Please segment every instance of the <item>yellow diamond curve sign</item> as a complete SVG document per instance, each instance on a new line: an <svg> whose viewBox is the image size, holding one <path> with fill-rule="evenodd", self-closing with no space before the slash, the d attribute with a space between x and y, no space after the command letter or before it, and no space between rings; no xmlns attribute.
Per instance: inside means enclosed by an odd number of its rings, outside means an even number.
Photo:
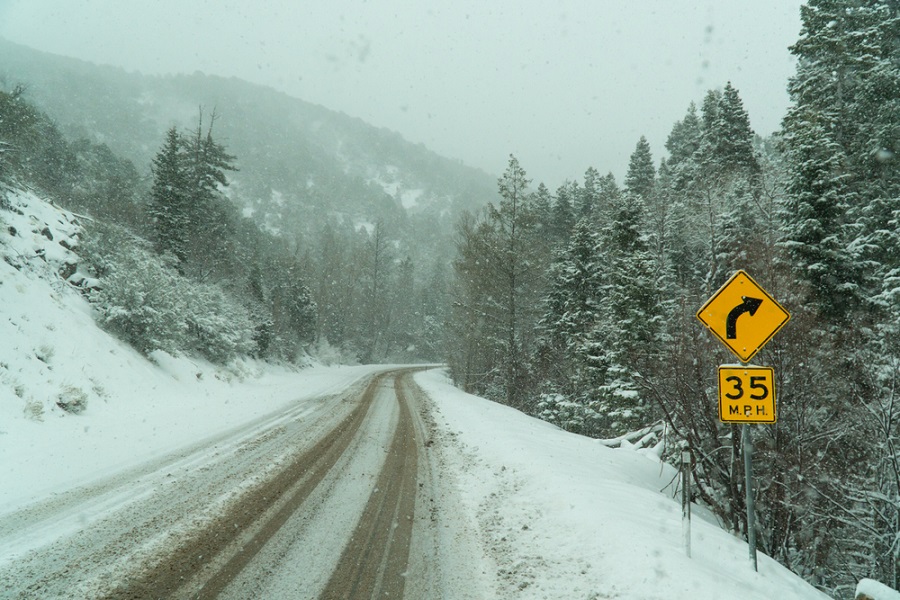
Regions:
<svg viewBox="0 0 900 600"><path fill-rule="evenodd" d="M710 298L696 314L697 318L727 347L743 362L747 362L790 320L790 314L745 272L740 269Z"/></svg>

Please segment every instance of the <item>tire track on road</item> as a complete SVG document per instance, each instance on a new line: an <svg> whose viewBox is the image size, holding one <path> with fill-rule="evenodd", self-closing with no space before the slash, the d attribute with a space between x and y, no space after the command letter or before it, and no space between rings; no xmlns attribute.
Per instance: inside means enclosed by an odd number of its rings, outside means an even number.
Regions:
<svg viewBox="0 0 900 600"><path fill-rule="evenodd" d="M400 406L400 416L385 463L378 477L375 489L368 501L361 518L325 590L319 597L323 600L338 600L370 598L403 598L414 522L417 489L418 443L408 401L399 380L409 374L395 376L394 385L396 399Z"/></svg>
<svg viewBox="0 0 900 600"><path fill-rule="evenodd" d="M376 389L385 375L376 376L366 389L360 402L350 415L309 450L301 454L276 476L244 496L227 511L189 538L163 560L105 597L109 600L141 598L189 598L206 599L215 598L254 557L268 540L303 503L344 453L358 432L371 404Z"/></svg>

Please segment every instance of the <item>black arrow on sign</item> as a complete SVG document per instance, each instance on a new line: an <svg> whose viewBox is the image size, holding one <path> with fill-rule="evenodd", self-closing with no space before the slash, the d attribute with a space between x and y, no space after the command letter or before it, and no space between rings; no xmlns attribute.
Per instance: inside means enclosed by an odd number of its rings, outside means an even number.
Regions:
<svg viewBox="0 0 900 600"><path fill-rule="evenodd" d="M746 312L753 316L762 303L763 299L742 296L742 303L732 309L729 313L726 320L726 339L736 339L736 324L739 316Z"/></svg>

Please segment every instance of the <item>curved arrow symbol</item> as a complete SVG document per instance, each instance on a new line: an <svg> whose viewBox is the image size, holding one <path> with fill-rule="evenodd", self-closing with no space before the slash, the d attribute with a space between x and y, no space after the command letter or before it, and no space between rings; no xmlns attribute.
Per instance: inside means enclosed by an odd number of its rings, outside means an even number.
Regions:
<svg viewBox="0 0 900 600"><path fill-rule="evenodd" d="M736 329L737 318L747 311L752 317L762 303L763 299L742 296L743 302L731 310L728 315L726 321L726 339L736 339L737 336Z"/></svg>

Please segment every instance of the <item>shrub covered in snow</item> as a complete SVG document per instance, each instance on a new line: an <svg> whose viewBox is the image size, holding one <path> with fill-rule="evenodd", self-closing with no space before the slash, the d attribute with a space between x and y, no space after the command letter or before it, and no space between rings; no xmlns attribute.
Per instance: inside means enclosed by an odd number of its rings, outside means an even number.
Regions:
<svg viewBox="0 0 900 600"><path fill-rule="evenodd" d="M25 417L31 420L40 422L43 421L44 411L44 407L42 403L33 399L28 399L23 407L23 413Z"/></svg>
<svg viewBox="0 0 900 600"><path fill-rule="evenodd" d="M60 392L57 397L56 405L66 412L73 414L81 414L87 409L88 395L82 390L74 386L66 386Z"/></svg>
<svg viewBox="0 0 900 600"><path fill-rule="evenodd" d="M217 286L202 284L193 284L189 293L182 298L186 303L187 311L185 317L188 335L188 349L194 350L214 362L225 362L239 355L246 355L252 352L256 346L253 337L255 330L245 308L233 300Z"/></svg>
<svg viewBox="0 0 900 600"><path fill-rule="evenodd" d="M180 352L197 353L215 362L224 362L236 356L247 354L254 349L252 325L245 309L217 286L194 282L178 274L171 262L153 252L147 243L118 228L95 228L85 246L88 257L100 277L99 287L91 291L89 297L97 311L99 322L145 355L159 349L174 355Z"/></svg>
<svg viewBox="0 0 900 600"><path fill-rule="evenodd" d="M174 353L187 345L186 323L182 313L182 302L178 295L179 277L151 252L144 248L133 246L124 248L114 255L106 257L108 273L101 279L101 288L93 291L89 297L97 310L100 323L144 354L160 349Z"/></svg>

